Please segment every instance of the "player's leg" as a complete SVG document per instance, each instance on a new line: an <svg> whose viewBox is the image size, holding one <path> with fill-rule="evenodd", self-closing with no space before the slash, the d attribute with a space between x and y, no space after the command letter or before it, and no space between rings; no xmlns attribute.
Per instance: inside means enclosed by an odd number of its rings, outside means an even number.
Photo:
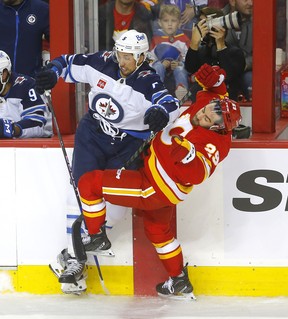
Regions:
<svg viewBox="0 0 288 319"><path fill-rule="evenodd" d="M58 263L65 269L59 277L59 282L61 283L62 291L69 294L73 289L77 292L80 286L84 288L84 284L79 285L79 281L84 279L86 276L85 271L86 267L84 263L79 263L75 257L72 241L72 225L81 213L74 193L71 185L68 185L67 198L67 247L60 252L57 257ZM72 163L72 171L76 186L81 175L88 171L96 168L101 165L105 165L105 158L102 152L95 147L96 139L95 141L96 123L89 115L85 115L80 121L76 131ZM83 224L82 232L84 233L84 226Z"/></svg>
<svg viewBox="0 0 288 319"><path fill-rule="evenodd" d="M163 204L156 196L153 188L147 179L143 178L144 175L139 171L133 171L125 170L121 175L120 179L116 177L117 175L117 170L107 170L103 171L97 170L85 173L79 180L78 187L81 199L83 211L83 214L90 238L90 240L84 243L85 247L87 251L103 250L111 248L111 244L106 235L105 225L106 215L106 200L114 204L129 207L133 207L149 209L161 207Z"/></svg>
<svg viewBox="0 0 288 319"><path fill-rule="evenodd" d="M180 244L176 238L171 226L174 207L166 207L153 211L143 211L143 219L145 232L147 237L151 242L155 248L158 255L169 276L168 280L162 283L160 283L155 287L158 294L162 296L195 299L193 292L193 287L188 277L187 266L184 266L183 259L182 249Z"/></svg>

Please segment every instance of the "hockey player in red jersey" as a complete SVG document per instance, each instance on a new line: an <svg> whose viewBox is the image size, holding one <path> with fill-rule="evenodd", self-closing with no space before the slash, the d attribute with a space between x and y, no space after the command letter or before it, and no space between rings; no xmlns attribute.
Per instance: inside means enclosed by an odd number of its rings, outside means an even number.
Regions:
<svg viewBox="0 0 288 319"><path fill-rule="evenodd" d="M199 184L212 175L218 165L228 155L231 144L231 133L233 128L237 127L241 119L240 109L238 103L226 97L226 87L224 83L225 73L222 69L205 64L195 74L195 79L203 88L202 92L198 92L197 101L193 104L173 123L167 126L155 136L144 158L144 167L136 171L122 170L94 170L83 175L80 179L78 185L82 203L84 217L90 237L86 250L105 244L110 243L105 232L106 200L114 204L136 208L144 210L143 218L146 235L154 246L158 255L169 275L169 279L165 282L157 285L156 289L159 295L194 299L193 288L188 277L187 266L183 267L183 258L181 246L173 234L170 223L172 215L171 209L167 209L167 213L157 214L152 210L167 207L171 207L184 200L195 185Z"/></svg>

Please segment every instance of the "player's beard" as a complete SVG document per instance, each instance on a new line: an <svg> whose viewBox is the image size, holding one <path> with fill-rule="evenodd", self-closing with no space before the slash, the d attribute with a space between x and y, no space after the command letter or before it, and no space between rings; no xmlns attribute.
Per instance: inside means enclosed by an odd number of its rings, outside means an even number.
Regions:
<svg viewBox="0 0 288 319"><path fill-rule="evenodd" d="M195 114L193 118L191 120L192 125L194 126L198 126L199 125L199 121L197 117L197 114Z"/></svg>

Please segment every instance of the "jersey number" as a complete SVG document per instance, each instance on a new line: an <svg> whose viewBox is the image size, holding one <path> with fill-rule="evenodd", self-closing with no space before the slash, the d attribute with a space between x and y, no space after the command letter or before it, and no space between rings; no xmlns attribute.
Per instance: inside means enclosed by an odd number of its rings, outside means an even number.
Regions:
<svg viewBox="0 0 288 319"><path fill-rule="evenodd" d="M216 146L210 143L206 145L205 150L207 151L209 159L212 160L213 163L216 167L218 164L220 159L219 152L216 147Z"/></svg>
<svg viewBox="0 0 288 319"><path fill-rule="evenodd" d="M35 90L34 89L30 89L28 93L31 101L36 101L37 100L37 96Z"/></svg>

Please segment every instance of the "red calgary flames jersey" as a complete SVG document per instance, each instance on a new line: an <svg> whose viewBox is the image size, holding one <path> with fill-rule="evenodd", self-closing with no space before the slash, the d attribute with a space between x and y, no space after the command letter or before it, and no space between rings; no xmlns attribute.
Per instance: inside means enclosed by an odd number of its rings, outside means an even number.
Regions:
<svg viewBox="0 0 288 319"><path fill-rule="evenodd" d="M220 98L214 93L202 91L198 93L197 102L193 104L173 123L158 133L151 144L149 156L145 158L145 170L152 185L159 194L161 194L173 204L177 203L184 200L195 184L200 184L207 178L212 175L219 163L227 156L231 146L231 133L222 135L214 131L198 126L193 127L191 121L194 115L214 98ZM171 153L172 135L180 135L194 144L196 152L195 159L186 164L179 162L175 162Z"/></svg>

